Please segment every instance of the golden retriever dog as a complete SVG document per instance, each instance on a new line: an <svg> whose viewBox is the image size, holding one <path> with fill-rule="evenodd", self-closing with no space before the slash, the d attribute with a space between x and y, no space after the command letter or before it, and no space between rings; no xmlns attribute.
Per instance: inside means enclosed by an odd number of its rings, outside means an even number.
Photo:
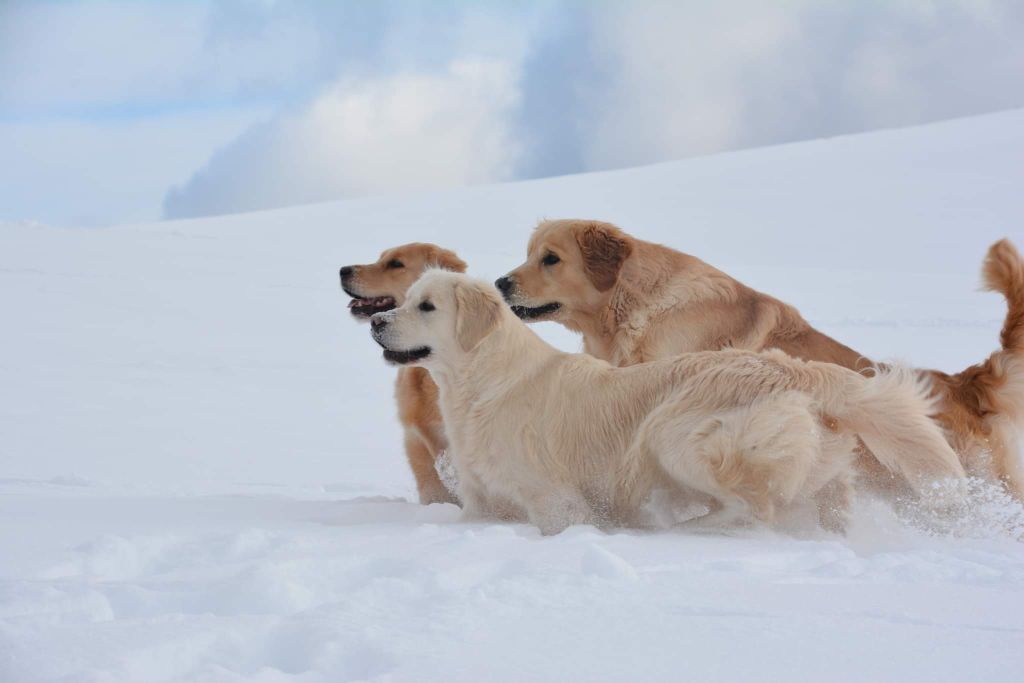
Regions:
<svg viewBox="0 0 1024 683"><path fill-rule="evenodd" d="M412 243L385 250L374 264L344 266L340 270L341 287L351 298L349 309L356 319L367 322L373 314L393 309L403 303L407 290L429 266L463 273L467 266L454 252L429 243ZM441 502L457 502L441 480L436 469L437 458L447 449L447 442L438 403L438 391L428 372L422 368L411 367L399 369L395 389L399 418L404 430L404 448L417 485L419 499L422 504Z"/></svg>
<svg viewBox="0 0 1024 683"><path fill-rule="evenodd" d="M514 311L524 320L554 320L583 335L585 351L621 367L690 352L730 348L760 350L775 348L800 359L831 362L857 371L872 368L872 363L850 348L814 329L794 307L754 290L695 257L664 246L640 240L607 223L585 220L556 220L540 223L528 243L528 261L495 282ZM1016 430L1024 419L1024 261L1009 240L1001 240L990 248L983 269L984 286L1005 296L1009 308L1001 336L1002 347L983 362L954 375L930 370L919 371L930 379L939 400L937 418L965 467L972 473L1000 480L1013 494L1024 499L1024 471L1016 443ZM859 458L859 470L876 483L889 484L888 475L870 455Z"/></svg>
<svg viewBox="0 0 1024 683"><path fill-rule="evenodd" d="M870 378L833 364L798 361L778 351L764 354L737 350L689 354L621 369L588 355L564 353L545 343L509 309L493 286L456 273L430 269L409 290L402 306L371 317L372 334L390 363L427 368L440 388L440 405L466 513L526 518L544 533L556 533L570 524L634 524L652 490L664 487L708 497L719 515L752 515L768 523L789 506L816 503L824 526L841 529L849 461L858 436L919 491L941 480L965 476L957 458L928 414L931 407L928 387L909 372L887 371Z"/></svg>

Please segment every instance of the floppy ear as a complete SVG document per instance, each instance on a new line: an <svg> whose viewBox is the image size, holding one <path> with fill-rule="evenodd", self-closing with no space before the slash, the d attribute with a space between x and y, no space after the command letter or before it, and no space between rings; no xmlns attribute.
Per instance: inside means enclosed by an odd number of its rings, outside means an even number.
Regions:
<svg viewBox="0 0 1024 683"><path fill-rule="evenodd" d="M501 311L502 304L475 283L459 282L455 286L456 316L456 338L461 348L467 352L473 350L493 329L497 325Z"/></svg>
<svg viewBox="0 0 1024 683"><path fill-rule="evenodd" d="M590 224L576 230L575 237L583 257L585 271L595 288L602 292L608 290L616 283L622 265L632 252L632 247L627 237L614 227Z"/></svg>
<svg viewBox="0 0 1024 683"><path fill-rule="evenodd" d="M437 266L446 270L461 273L465 273L468 265L458 257L453 251L446 249L437 249L434 255L433 259Z"/></svg>

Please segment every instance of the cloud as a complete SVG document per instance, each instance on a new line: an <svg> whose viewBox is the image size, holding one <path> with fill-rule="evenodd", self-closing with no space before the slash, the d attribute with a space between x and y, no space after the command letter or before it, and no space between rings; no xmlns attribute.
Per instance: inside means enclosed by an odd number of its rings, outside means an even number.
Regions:
<svg viewBox="0 0 1024 683"><path fill-rule="evenodd" d="M509 112L517 105L518 91L515 69L501 62L456 61L437 74L401 74L386 78L345 80L333 85L300 110L281 114L268 123L255 126L217 154L183 186L171 189L164 202L164 215L173 218L266 208L332 199L341 196L374 194L392 191L439 189L511 178L519 151L509 123Z"/></svg>
<svg viewBox="0 0 1024 683"><path fill-rule="evenodd" d="M60 126L69 144L56 152L43 134L26 138L39 149L20 146L22 158L32 157L39 187L48 187L43 153L55 152L49 186L73 182L65 168L86 168L95 155L92 143L75 144L73 130L94 141L100 130L118 147L117 128L140 130L148 119L167 136L147 147L170 151L149 155L146 174L126 162L119 180L93 188L104 197L71 192L64 214L114 222L139 215L134 198L162 196L165 216L192 216L388 192L418 190L637 165L732 149L891 127L1024 106L1024 4L1016 0L851 0L825 3L820 0L608 3L569 0L522 3L426 3L414 0L324 2L317 0L135 3L127 0L38 3L0 0L0 125ZM240 110L272 111L242 132L193 136L186 123L195 117ZM19 194L10 193L12 209L0 208L5 215L29 210ZM182 171L178 146L199 159ZM167 178L164 193L152 192L155 177Z"/></svg>
<svg viewBox="0 0 1024 683"><path fill-rule="evenodd" d="M93 116L136 110L181 109L275 103L289 105L307 100L327 84L341 77L387 75L412 69L441 68L457 58L503 58L522 48L525 25L537 11L526 4L513 10L499 4L480 6L400 0L382 2L302 0L277 1L217 0L206 2L95 0L61 2L3 0L0 11L0 115L34 116L85 112Z"/></svg>
<svg viewBox="0 0 1024 683"><path fill-rule="evenodd" d="M594 62L608 74L603 87L580 106L594 114L580 124L583 135L594 141L584 151L582 167L593 169L633 165L731 149L918 123L1024 105L1024 6L1012 0L973 0L822 3L814 0L768 3L728 0L716 3L653 2L625 5L603 5L590 16Z"/></svg>
<svg viewBox="0 0 1024 683"><path fill-rule="evenodd" d="M505 98L498 107L476 101L450 120L473 119L472 127L456 123L438 137L436 123L406 127L396 136L388 91L411 87L404 79L370 78L340 88L301 113L254 131L168 197L165 214L172 217L377 193L624 167L748 147L904 125L1024 105L1024 10L1012 0L896 0L886 3L821 3L814 0L768 3L751 0L725 0L721 2L561 3L514 24L528 31L529 41L506 41L492 50L514 74L503 75ZM455 53L475 50L497 29L461 19L455 22L466 42ZM480 160L471 160L483 131L501 131L503 154L480 149ZM440 150L442 139L450 154L416 154L396 166L370 160L406 159L406 151L422 147ZM379 124L364 126L353 106L382 107ZM290 174L251 169L278 163L286 158ZM432 91L419 88L418 110L428 111ZM248 163L228 163L227 158L248 159ZM332 142L317 146L316 137Z"/></svg>

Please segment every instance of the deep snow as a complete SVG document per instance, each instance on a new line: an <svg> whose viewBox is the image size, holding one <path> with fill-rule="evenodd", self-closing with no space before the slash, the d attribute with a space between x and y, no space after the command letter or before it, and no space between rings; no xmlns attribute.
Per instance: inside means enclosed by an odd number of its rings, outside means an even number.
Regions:
<svg viewBox="0 0 1024 683"><path fill-rule="evenodd" d="M540 217L583 216L615 221L634 234L688 251L799 307L814 324L867 355L956 370L993 351L1004 309L998 296L977 292L979 261L994 238L1009 236L1024 246L1024 112L1018 111L915 128L753 150L635 169L414 196L365 199L244 215L86 231L22 224L0 226L0 681L299 680L950 680L1018 680L1024 667L1024 545L996 528L1019 511L998 503L948 537L901 523L885 505L862 500L849 538L748 530L717 534L614 532L577 527L551 539L524 525L462 523L454 506L416 506L395 423L389 370L363 327L350 320L335 277L339 264L370 261L384 247L418 239L456 248L476 274L492 279L521 261L529 229ZM542 332L564 348L577 348L576 339L553 325Z"/></svg>

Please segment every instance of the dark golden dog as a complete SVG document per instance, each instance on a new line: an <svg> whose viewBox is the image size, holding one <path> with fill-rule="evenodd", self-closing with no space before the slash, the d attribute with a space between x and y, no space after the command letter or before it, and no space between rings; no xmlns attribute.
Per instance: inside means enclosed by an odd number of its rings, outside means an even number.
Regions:
<svg viewBox="0 0 1024 683"><path fill-rule="evenodd" d="M375 313L386 311L402 305L408 289L426 269L433 267L464 273L467 265L452 251L428 243L413 243L385 250L373 264L345 266L340 271L342 289L353 298L348 307L357 319L367 320ZM399 417L404 429L404 444L409 463L415 477L421 503L457 502L440 479L435 466L436 460L448 445L438 404L438 389L425 369L417 367L400 368L396 382L396 395Z"/></svg>
<svg viewBox="0 0 1024 683"><path fill-rule="evenodd" d="M540 223L529 241L527 261L495 283L518 316L527 320L554 320L583 335L585 351L622 367L688 352L733 348L755 350L778 348L797 358L831 362L856 370L870 370L872 363L853 350L813 328L794 307L752 289L693 256L632 237L611 224L585 220L559 220ZM955 374L926 370L940 399L937 418L968 471L994 476L1018 497L1024 498L1024 474L1016 444L1017 429L1024 418L1024 260L1009 241L1003 240L991 246L982 271L986 287L1005 296L1009 307L1001 337L1002 347L982 363ZM862 459L865 471L880 479L886 474L871 457Z"/></svg>

